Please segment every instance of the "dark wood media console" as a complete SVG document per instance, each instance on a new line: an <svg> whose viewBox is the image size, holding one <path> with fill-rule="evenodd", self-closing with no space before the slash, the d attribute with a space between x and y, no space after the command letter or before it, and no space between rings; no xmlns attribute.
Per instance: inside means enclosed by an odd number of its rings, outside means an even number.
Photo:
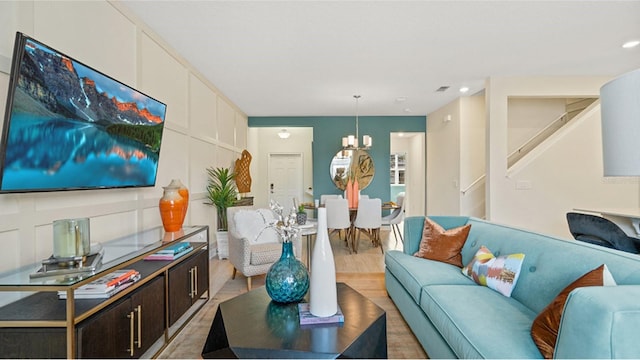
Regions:
<svg viewBox="0 0 640 360"><path fill-rule="evenodd" d="M94 274L88 274L35 278L30 278L29 273L37 269L38 265L0 276L0 292L20 293L23 297L0 308L0 347L4 358L129 358L152 357L160 352L209 299L209 254L208 247L209 235L207 226L185 227L179 234L165 234L161 227L148 230L126 237L103 243L104 261ZM107 299L74 299L74 289L124 267L138 270L142 278L131 286ZM143 258L180 241L188 241L194 249L180 258L169 261L148 261ZM57 291L67 291L67 300L58 299Z"/></svg>

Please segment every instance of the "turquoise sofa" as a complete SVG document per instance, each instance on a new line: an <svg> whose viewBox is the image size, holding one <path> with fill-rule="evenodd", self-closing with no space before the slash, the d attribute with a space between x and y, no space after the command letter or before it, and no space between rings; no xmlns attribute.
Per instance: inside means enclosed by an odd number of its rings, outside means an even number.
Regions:
<svg viewBox="0 0 640 360"><path fill-rule="evenodd" d="M560 239L468 217L429 217L446 229L471 224L471 230L462 251L462 263L467 264L483 244L497 256L524 252L525 257L516 286L509 298L487 287L480 286L462 274L461 269L455 266L412 256L418 249L424 224L424 217L408 217L404 224L404 251L387 251L385 255L385 275L387 292L430 358L540 358L541 354L530 336L531 325L536 316L568 285L578 278L602 264L606 264L618 285L611 287L585 287L574 290L567 300L562 317L554 357L559 358L640 358L640 278L640 256L576 241Z"/></svg>

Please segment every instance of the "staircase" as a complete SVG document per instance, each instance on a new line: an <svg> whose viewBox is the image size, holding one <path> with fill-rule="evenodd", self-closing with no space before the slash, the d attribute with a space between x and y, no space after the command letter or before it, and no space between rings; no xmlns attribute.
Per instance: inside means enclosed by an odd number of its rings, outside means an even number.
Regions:
<svg viewBox="0 0 640 360"><path fill-rule="evenodd" d="M508 168L512 168L517 162L557 131L566 125L579 114L595 102L599 98L567 98L564 113L545 127L539 131L515 151L508 155ZM462 206L465 210L465 215L473 216L481 218L485 218L485 174L483 174L469 185L460 191L460 197Z"/></svg>
<svg viewBox="0 0 640 360"><path fill-rule="evenodd" d="M507 164L508 168L510 168L533 149L558 130L567 124L577 115L598 99L596 98L566 98L565 112L560 116L538 132L515 151L508 155Z"/></svg>

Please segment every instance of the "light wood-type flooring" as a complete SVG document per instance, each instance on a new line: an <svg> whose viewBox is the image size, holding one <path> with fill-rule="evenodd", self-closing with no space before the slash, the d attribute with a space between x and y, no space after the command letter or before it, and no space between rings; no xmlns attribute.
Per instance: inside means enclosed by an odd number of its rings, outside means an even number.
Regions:
<svg viewBox="0 0 640 360"><path fill-rule="evenodd" d="M338 282L345 282L365 296L370 299L387 312L387 341L389 358L427 358L425 353L391 300L387 295L384 284L384 257L379 248L373 248L369 239L365 235L361 236L358 254L350 254L344 242L337 233L330 236L335 260ZM210 261L210 280L211 298L187 325L159 355L158 358L184 359L201 358L201 352L219 303L245 292L246 288L246 278L239 274L233 281L231 278L233 267L228 260L220 260L215 258ZM389 249L402 249L402 244L400 240L396 241L393 235L387 227L383 227L381 234L382 242L385 252ZM264 275L252 278L252 284L254 288L264 285ZM303 263L306 258L306 240L303 238Z"/></svg>

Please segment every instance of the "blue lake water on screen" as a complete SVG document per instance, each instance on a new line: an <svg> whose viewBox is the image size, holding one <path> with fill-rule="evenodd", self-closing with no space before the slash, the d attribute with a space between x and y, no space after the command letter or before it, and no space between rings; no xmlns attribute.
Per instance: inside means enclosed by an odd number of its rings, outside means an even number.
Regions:
<svg viewBox="0 0 640 360"><path fill-rule="evenodd" d="M14 114L8 136L2 188L8 191L15 190L110 187L135 186L154 186L158 162L158 156L140 143L122 137L110 135L101 127L87 122L69 119L35 117L32 115Z"/></svg>

